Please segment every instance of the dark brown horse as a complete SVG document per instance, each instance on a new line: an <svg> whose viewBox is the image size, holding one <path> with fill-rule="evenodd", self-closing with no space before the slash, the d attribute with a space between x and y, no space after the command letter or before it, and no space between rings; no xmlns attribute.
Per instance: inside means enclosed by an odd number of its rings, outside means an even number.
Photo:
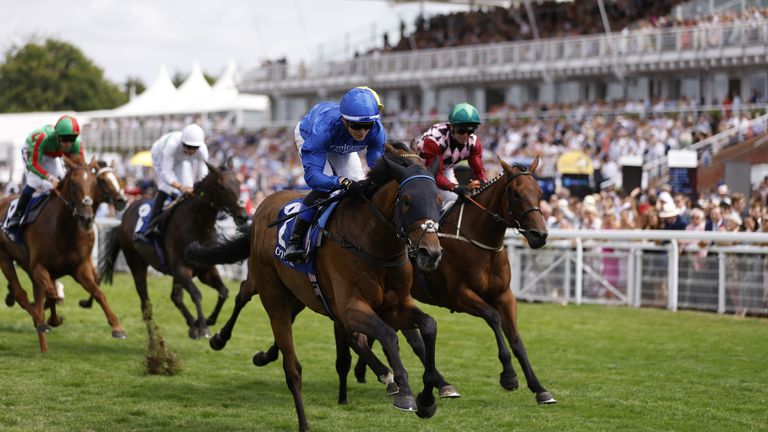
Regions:
<svg viewBox="0 0 768 432"><path fill-rule="evenodd" d="M534 373L518 330L516 299L510 288L511 270L507 252L503 242L507 228L516 229L525 237L530 247L537 249L546 244L547 232L546 224L538 207L542 193L534 175L539 162L538 157L529 168L519 165L511 166L500 160L503 174L484 186L471 197L457 201L441 221L439 234L444 251L444 257L436 272L422 272L414 278L412 294L418 301L447 308L452 311L464 312L484 319L493 331L502 368L500 383L506 390L517 390L518 380L512 364L510 352L504 340L505 336L525 375L528 387L535 395L538 403L547 404L556 402L551 393L543 387ZM359 379L365 365L359 363L355 373Z"/></svg>
<svg viewBox="0 0 768 432"><path fill-rule="evenodd" d="M134 279L135 285L141 301L141 311L146 315L150 304L147 289L147 269L149 265L173 277L171 298L184 317L189 327L189 336L194 339L211 336L207 327L215 322L228 295L228 291L215 266L197 266L186 261L183 256L184 249L193 241L206 244L216 240L215 222L220 211L225 211L232 215L238 223L244 222L247 216L239 200L240 184L233 171L221 169L208 165L209 174L195 186L193 195L181 197L165 214L164 228L159 238L162 244L163 256L158 255L153 245L135 242L133 238L140 207L150 205L144 200L133 202L123 214L121 225L107 234L104 250L100 257L99 268L102 278L111 282L117 255L122 250ZM203 313L200 292L192 280L197 276L203 283L212 287L219 293L217 303L207 321ZM195 304L196 316L192 315L183 302L183 290L187 291Z"/></svg>
<svg viewBox="0 0 768 432"><path fill-rule="evenodd" d="M257 291L268 314L277 345L284 358L283 365L288 386L293 396L301 431L308 429L301 393L301 368L294 350L292 334L292 320L295 310L307 307L318 313L335 317L338 337L345 338L358 353L372 361L367 338L372 337L380 340L392 367L399 392L394 399L394 407L428 417L434 414L435 402L433 391L436 385L434 358L436 327L434 320L415 306L409 292L413 271L406 254L410 253L419 267L426 271L435 270L441 256L434 220L439 217L439 200L432 173L406 159L386 156L373 168L368 179L368 192L360 196L348 196L340 202L326 230L322 246L316 250L317 279L327 301L327 311L306 276L281 263L275 256L276 229L268 226L289 202L301 197L301 193L285 191L270 195L255 212L250 239L249 275L237 296L232 316L225 326L229 334L225 337L211 339L212 346L221 341L220 349L228 338L240 311ZM424 359L424 390L414 399L398 350L396 330L418 328L423 336L426 348ZM234 247L230 252L238 257L243 252ZM218 256L213 259L227 260L227 256Z"/></svg>
<svg viewBox="0 0 768 432"><path fill-rule="evenodd" d="M112 335L116 338L126 338L125 334L98 285L98 276L91 262L91 251L94 240L93 224L94 218L94 197L97 191L97 180L94 174L98 167L95 160L86 166L64 157L68 172L53 192L54 196L46 203L36 221L22 230L23 244L16 244L6 236L0 237L0 268L8 281L16 302L29 312L40 337L41 351L47 351L44 333L51 330L44 318L44 304L47 297L56 298L53 280L69 274L90 293L100 304L112 329ZM33 284L34 304L30 302L18 279L14 265L14 261L29 274ZM0 201L0 217L5 217L12 197Z"/></svg>

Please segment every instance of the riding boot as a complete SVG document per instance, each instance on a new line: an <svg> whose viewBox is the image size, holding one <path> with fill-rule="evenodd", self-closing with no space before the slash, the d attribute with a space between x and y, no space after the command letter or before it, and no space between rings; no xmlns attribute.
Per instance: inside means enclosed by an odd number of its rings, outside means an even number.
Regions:
<svg viewBox="0 0 768 432"><path fill-rule="evenodd" d="M12 229L18 227L25 212L29 202L34 192L34 188L27 186L22 190L17 203L14 213L9 220L7 224L7 229Z"/></svg>
<svg viewBox="0 0 768 432"><path fill-rule="evenodd" d="M305 238L309 228L310 222L298 217L295 222L292 233L283 257L286 261L295 262L303 260L307 253L305 246Z"/></svg>

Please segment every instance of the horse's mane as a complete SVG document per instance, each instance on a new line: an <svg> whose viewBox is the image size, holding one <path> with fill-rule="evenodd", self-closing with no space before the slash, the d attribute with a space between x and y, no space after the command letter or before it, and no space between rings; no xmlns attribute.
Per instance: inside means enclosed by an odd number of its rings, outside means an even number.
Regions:
<svg viewBox="0 0 768 432"><path fill-rule="evenodd" d="M481 185L481 187L475 191L472 195L473 196L477 195L488 189L495 184L499 180L504 177L504 172L503 170L499 175L485 183ZM525 165L518 163L513 163L511 166L514 168L518 168L521 172L525 172L529 169Z"/></svg>

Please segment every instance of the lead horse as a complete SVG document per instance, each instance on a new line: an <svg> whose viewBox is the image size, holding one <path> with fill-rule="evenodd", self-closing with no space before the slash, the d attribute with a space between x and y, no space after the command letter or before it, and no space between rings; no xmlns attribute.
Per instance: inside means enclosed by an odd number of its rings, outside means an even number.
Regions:
<svg viewBox="0 0 768 432"><path fill-rule="evenodd" d="M416 306L410 294L413 271L406 254L411 254L417 266L426 271L435 270L442 254L437 235L437 219L439 215L439 199L433 173L401 157L385 155L372 169L366 181L368 191L358 196L346 196L338 205L324 233L325 238L321 247L316 250L317 280L325 295L327 310L305 275L280 262L275 255L276 228L268 226L290 202L302 197L302 193L285 191L271 195L259 206L254 217L250 238L249 274L236 298L232 316L225 326L230 333L240 311L257 291L269 317L276 343L284 357L283 366L288 387L292 393L301 431L308 430L301 392L301 368L293 346L292 325L294 310L305 306L318 313L334 317L338 336L345 339L362 356L373 362L367 341L370 336L381 342L394 373L393 380L400 389L394 400L394 406L404 411L416 411L420 417L432 417L436 408L433 392L437 384L434 351L437 330L434 320ZM416 399L413 395L398 351L396 330L419 328L425 343L423 389ZM235 246L228 252L238 257L243 251ZM208 257L227 260L226 256Z"/></svg>
<svg viewBox="0 0 768 432"><path fill-rule="evenodd" d="M91 261L91 251L94 240L93 224L94 220L94 197L97 191L97 182L94 172L99 168L94 159L86 165L64 157L67 172L57 188L52 190L53 197L45 204L35 222L23 228L22 234L23 242L19 245L6 236L0 237L0 268L8 281L15 301L31 315L39 336L41 352L48 351L44 333L50 331L50 326L44 321L44 305L47 297L56 297L53 279L69 274L92 295L104 310L114 338L126 338L125 334L98 284L98 276ZM29 274L33 284L34 304L30 302L18 279L14 261ZM8 198L0 202L0 216L5 217L12 198Z"/></svg>
<svg viewBox="0 0 768 432"><path fill-rule="evenodd" d="M147 284L147 269L150 264L160 271L170 275L173 279L171 298L184 317L189 328L189 338L196 339L210 336L208 326L214 324L228 295L228 290L214 265L194 266L183 258L183 251L192 241L208 243L216 240L215 222L220 211L229 212L238 223L245 222L247 215L239 199L240 185L234 172L224 167L220 169L208 165L209 174L195 186L193 194L182 197L162 216L168 219L163 223L165 228L159 236L162 246L159 250L148 244L140 244L134 241L134 232L142 205L149 212L149 204L143 200L132 203L124 213L119 227L107 233L104 249L99 258L99 270L103 279L111 283L118 252L122 250L134 280L140 300L143 316L147 316L150 306ZM213 287L218 293L216 306L207 320L203 313L201 302L202 295L192 279L196 276L207 285ZM183 302L183 290L188 292L195 306L196 316L192 314Z"/></svg>

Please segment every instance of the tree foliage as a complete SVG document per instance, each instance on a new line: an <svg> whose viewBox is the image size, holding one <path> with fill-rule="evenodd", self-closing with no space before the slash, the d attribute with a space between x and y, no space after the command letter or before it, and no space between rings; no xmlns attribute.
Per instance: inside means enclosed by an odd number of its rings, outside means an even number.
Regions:
<svg viewBox="0 0 768 432"><path fill-rule="evenodd" d="M102 69L96 65L77 48L69 43L47 38L42 44L30 39L24 46L13 46L6 52L4 64L0 64L0 112L55 111L69 110L82 111L113 108L127 102L127 96L117 86L106 79Z"/></svg>

